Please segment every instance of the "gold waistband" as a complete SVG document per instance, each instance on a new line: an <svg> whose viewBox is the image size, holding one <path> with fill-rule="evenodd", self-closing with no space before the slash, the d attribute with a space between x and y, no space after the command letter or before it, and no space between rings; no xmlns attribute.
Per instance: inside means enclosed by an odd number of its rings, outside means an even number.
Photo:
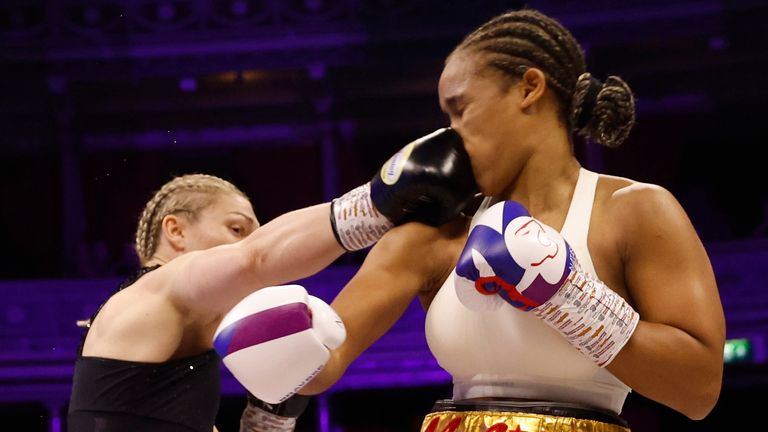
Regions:
<svg viewBox="0 0 768 432"><path fill-rule="evenodd" d="M630 432L630 429L618 425L592 420L527 413L511 412L469 411L440 411L428 414L425 418L421 428L421 432Z"/></svg>

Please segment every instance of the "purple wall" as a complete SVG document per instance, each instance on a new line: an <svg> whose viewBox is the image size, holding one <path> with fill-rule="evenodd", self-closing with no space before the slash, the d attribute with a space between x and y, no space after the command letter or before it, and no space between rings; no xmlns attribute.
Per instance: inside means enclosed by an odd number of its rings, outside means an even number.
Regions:
<svg viewBox="0 0 768 432"><path fill-rule="evenodd" d="M444 59L463 35L491 16L523 3L497 0L470 2L435 0L146 0L26 0L0 2L0 236L3 246L0 269L0 401L40 400L55 410L67 401L73 356L79 333L73 321L88 316L137 262L130 246L137 216L150 193L175 174L207 172L233 180L249 195L263 223L289 210L324 201L367 180L383 161L405 143L447 123L436 102L436 84ZM757 1L682 0L578 1L533 0L525 3L559 19L572 30L586 51L589 70L599 77L617 73L628 81L637 97L638 121L629 141L615 151L576 142L576 154L587 168L662 185L679 199L711 253L728 321L728 337L751 339L757 366L749 375L726 373L727 387L766 387L768 289L768 201L762 153L768 134L767 34L768 3ZM334 391L420 385L446 385L449 379L426 350L423 334L423 311L414 303L396 328L353 365ZM308 281L309 288L330 299L363 260L364 253L346 255L337 266ZM240 394L239 385L225 375L225 393Z"/></svg>

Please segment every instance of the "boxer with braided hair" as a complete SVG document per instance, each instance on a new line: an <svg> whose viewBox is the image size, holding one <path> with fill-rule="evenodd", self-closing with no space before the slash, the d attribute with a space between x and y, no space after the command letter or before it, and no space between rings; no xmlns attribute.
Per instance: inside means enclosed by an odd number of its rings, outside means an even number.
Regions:
<svg viewBox="0 0 768 432"><path fill-rule="evenodd" d="M725 322L715 279L706 251L686 214L673 195L662 187L582 169L573 152L573 136L579 133L600 144L615 148L626 139L634 122L634 98L627 83L614 75L602 82L589 74L581 47L565 27L537 10L525 9L501 13L467 36L448 56L438 85L439 101L453 128L462 136L480 190L487 197L471 221L453 223L437 229L415 224L395 228L371 250L360 270L331 304L346 324L347 336L323 371L301 392L311 394L331 386L359 354L389 329L417 295L426 309L426 338L439 364L453 376L453 400L439 401L423 423L422 432L505 431L628 431L619 415L630 389L696 420L706 416L717 401L722 381Z"/></svg>
<svg viewBox="0 0 768 432"><path fill-rule="evenodd" d="M160 237L161 221L168 215L180 213L184 213L191 221L195 221L199 216L199 212L211 205L219 193L231 193L247 200L247 196L235 186L229 182L214 176L202 174L179 176L163 186L146 205L141 215L136 233L135 248L142 265L146 265L154 257ZM232 228L237 231L245 228L236 225Z"/></svg>
<svg viewBox="0 0 768 432"><path fill-rule="evenodd" d="M243 431L277 432L294 430L295 420L306 405L306 397L291 395L321 369L331 351L344 339L344 325L330 307L298 285L272 286L308 277L330 264L346 251L366 248L380 239L391 228L414 220L437 226L453 218L476 197L476 189L469 161L457 133L445 127L410 143L394 155L370 181L332 201L289 212L260 227L247 196L232 184L215 176L196 174L174 178L157 191L143 210L136 234L136 249L142 268L98 309L87 323L76 361L68 419L69 430L78 432L181 431L209 432L213 430L219 397L219 358L250 394L241 422Z"/></svg>

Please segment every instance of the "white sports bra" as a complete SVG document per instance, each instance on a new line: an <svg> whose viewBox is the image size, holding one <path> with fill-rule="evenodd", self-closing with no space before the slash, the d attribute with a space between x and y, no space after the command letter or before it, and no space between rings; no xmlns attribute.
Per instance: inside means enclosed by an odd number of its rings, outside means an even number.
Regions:
<svg viewBox="0 0 768 432"><path fill-rule="evenodd" d="M620 413L630 388L605 369L599 367L584 356L556 331L534 316L511 307L492 312L473 312L463 306L457 298L453 284L455 268L431 303L426 316L426 336L429 347L440 365L453 376L454 391L453 398L457 400L484 397L518 398L581 404ZM582 168L576 186L564 225L561 232L572 247L584 271L596 274L587 246L587 240L598 175ZM480 214L494 202L487 197L473 219L472 226Z"/></svg>

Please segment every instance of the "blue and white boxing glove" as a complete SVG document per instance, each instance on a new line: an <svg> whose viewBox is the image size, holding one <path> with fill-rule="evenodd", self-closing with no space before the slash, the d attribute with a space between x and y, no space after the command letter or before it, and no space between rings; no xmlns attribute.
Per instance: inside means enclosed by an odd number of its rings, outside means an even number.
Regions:
<svg viewBox="0 0 768 432"><path fill-rule="evenodd" d="M330 358L330 351L341 345L346 338L346 330L341 319L329 305L319 298L309 295L303 287L298 285L288 285L263 288L245 297L226 314L214 335L214 347L233 376L254 396L270 404L283 402L298 391L320 372Z"/></svg>
<svg viewBox="0 0 768 432"><path fill-rule="evenodd" d="M469 309L480 311L491 311L510 305L521 311L534 314L563 335L571 344L601 367L609 364L630 338L639 320L639 314L619 295L593 276L582 271L570 246L558 231L533 218L521 204L513 201L504 201L491 206L478 219L471 231L456 268L455 288L459 299Z"/></svg>

